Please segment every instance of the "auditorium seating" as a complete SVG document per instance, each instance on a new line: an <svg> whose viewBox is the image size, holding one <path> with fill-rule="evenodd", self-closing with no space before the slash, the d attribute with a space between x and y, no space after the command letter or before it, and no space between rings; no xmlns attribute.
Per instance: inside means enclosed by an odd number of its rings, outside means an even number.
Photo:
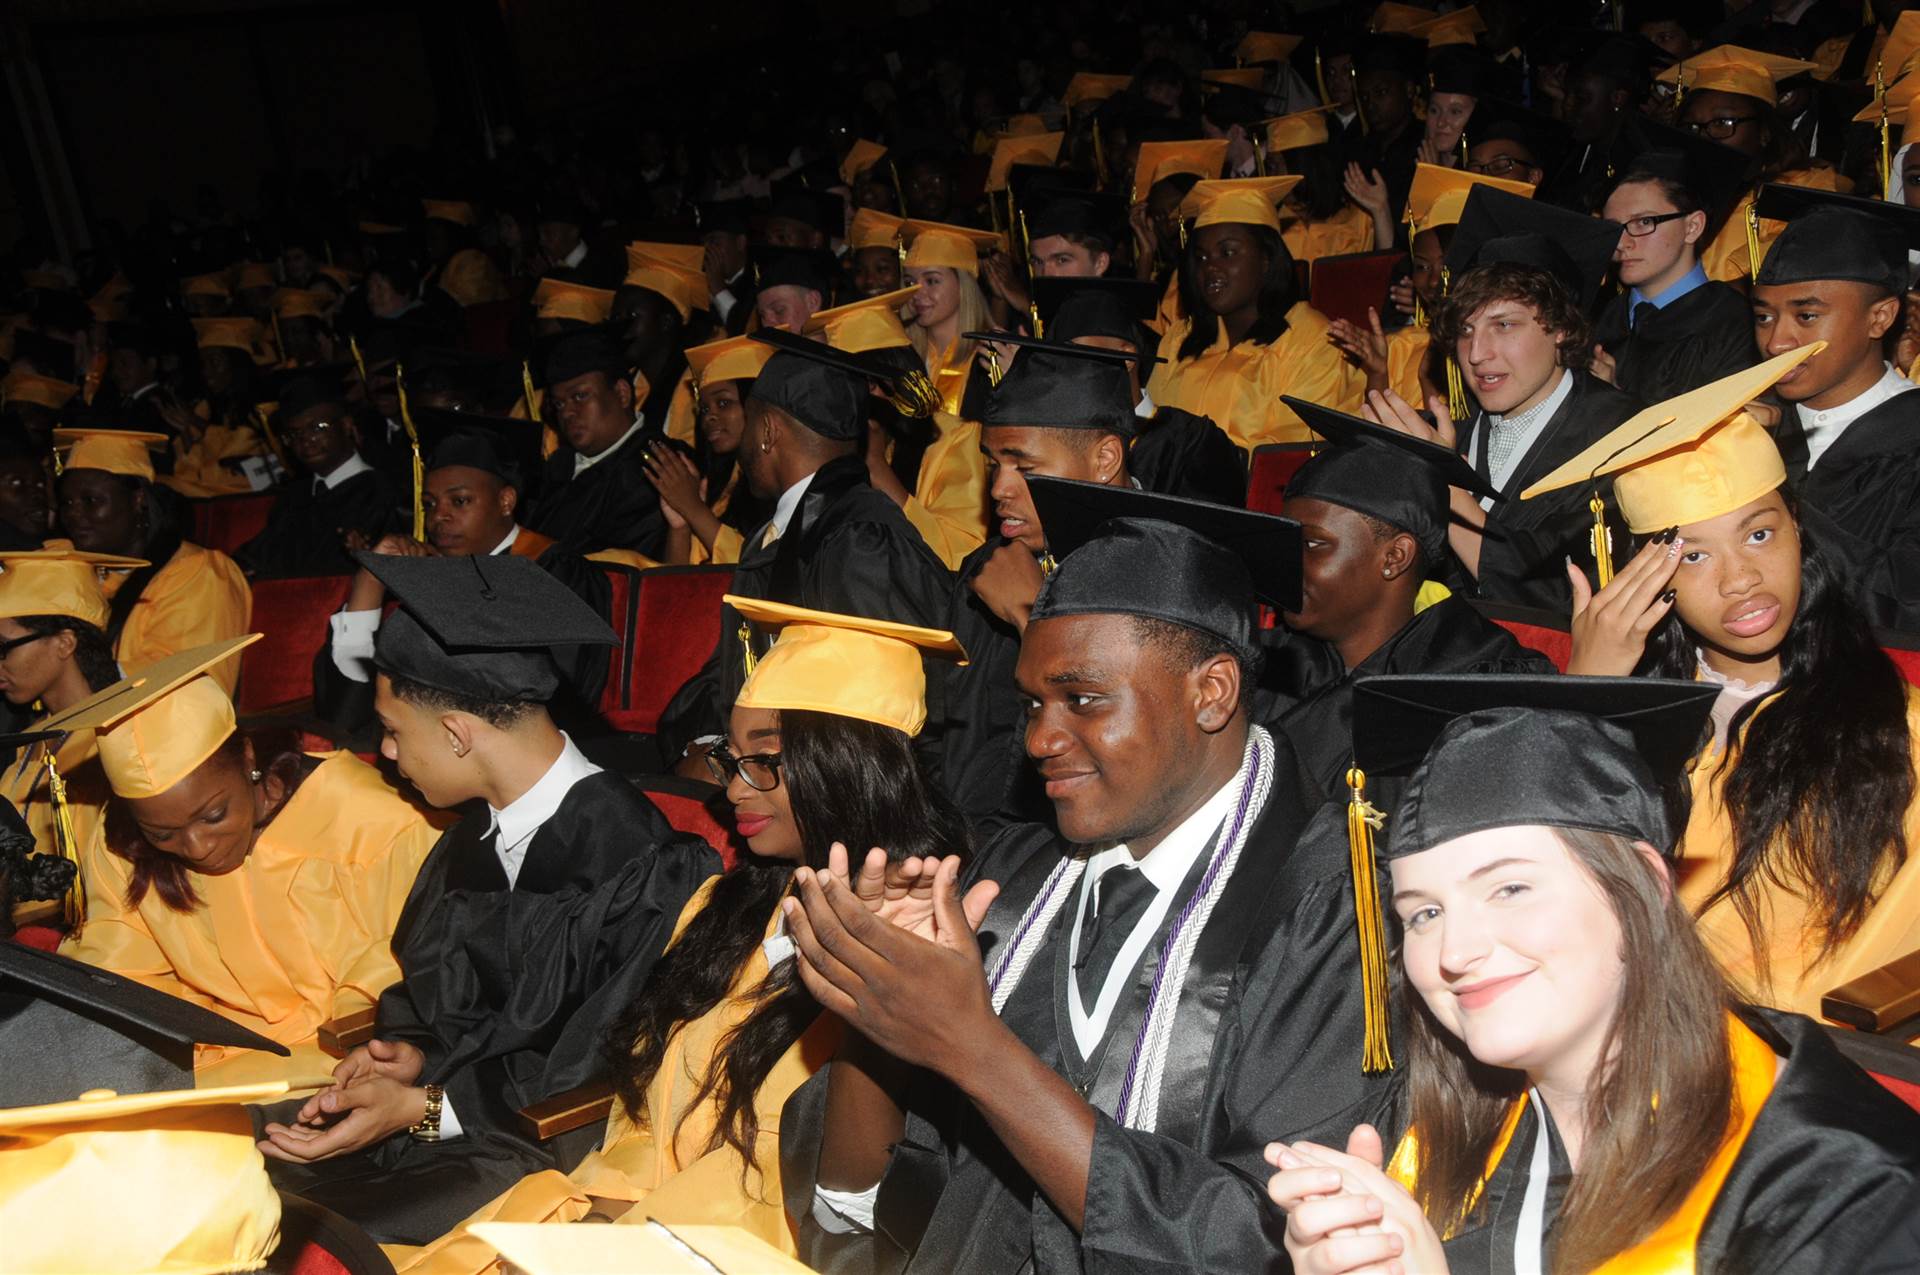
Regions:
<svg viewBox="0 0 1920 1275"><path fill-rule="evenodd" d="M351 579L350 575L261 579L252 583L254 624L265 636L242 652L242 671L235 705L242 715L289 709L310 701L314 693L312 668L314 659L328 640L330 616L347 601Z"/></svg>
<svg viewBox="0 0 1920 1275"><path fill-rule="evenodd" d="M191 500L192 526L189 538L193 543L230 554L254 538L264 529L275 495L271 491Z"/></svg>
<svg viewBox="0 0 1920 1275"><path fill-rule="evenodd" d="M712 651L721 599L732 581L731 566L659 567L631 575L633 587L627 593L625 630L617 619L615 629L633 635L621 655L601 705L603 715L616 731L653 735L674 692L701 668Z"/></svg>
<svg viewBox="0 0 1920 1275"><path fill-rule="evenodd" d="M1566 616L1542 610L1484 599L1472 599L1472 605L1485 617L1508 631L1522 644L1547 656L1559 671L1566 671L1571 654L1571 637Z"/></svg>
<svg viewBox="0 0 1920 1275"><path fill-rule="evenodd" d="M1250 467L1246 506L1250 510L1276 515L1282 511L1284 489L1294 475L1312 454L1314 444L1302 442L1264 444L1255 448Z"/></svg>
<svg viewBox="0 0 1920 1275"><path fill-rule="evenodd" d="M676 830L701 836L720 855L724 870L732 870L746 848L733 830L730 810L722 792L716 785L675 775L635 775L628 777L665 816Z"/></svg>
<svg viewBox="0 0 1920 1275"><path fill-rule="evenodd" d="M1882 647L1900 670L1908 682L1920 686L1920 635L1897 633L1881 629L1877 634Z"/></svg>
<svg viewBox="0 0 1920 1275"><path fill-rule="evenodd" d="M1329 319L1345 319L1365 329L1369 326L1368 308L1382 309L1386 305L1391 277L1395 268L1406 256L1401 252L1385 251L1322 257L1313 262L1309 295L1310 305Z"/></svg>

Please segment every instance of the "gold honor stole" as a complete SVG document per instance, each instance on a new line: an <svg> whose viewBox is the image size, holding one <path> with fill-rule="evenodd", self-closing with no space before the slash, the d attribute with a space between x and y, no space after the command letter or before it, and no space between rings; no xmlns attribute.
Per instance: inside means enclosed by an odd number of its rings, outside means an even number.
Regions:
<svg viewBox="0 0 1920 1275"><path fill-rule="evenodd" d="M1618 1254L1596 1270L1595 1275L1689 1275L1694 1271L1699 1235L1775 1083L1779 1062L1773 1050L1732 1014L1727 1015L1735 1104L1726 1137L1700 1174L1697 1182L1678 1208L1641 1242ZM1529 1099L1517 1098L1502 1122L1489 1155L1486 1172L1470 1196L1466 1212L1470 1214L1512 1140ZM1416 1132L1410 1129L1398 1145L1386 1170L1389 1176L1412 1193L1417 1183L1418 1140Z"/></svg>

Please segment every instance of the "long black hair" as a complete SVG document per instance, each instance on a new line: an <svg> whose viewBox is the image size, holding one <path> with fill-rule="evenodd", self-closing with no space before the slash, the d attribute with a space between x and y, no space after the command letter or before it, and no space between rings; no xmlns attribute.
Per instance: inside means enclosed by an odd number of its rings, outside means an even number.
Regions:
<svg viewBox="0 0 1920 1275"><path fill-rule="evenodd" d="M101 630L91 623L73 616L53 614L40 614L15 617L15 622L30 633L39 636L51 636L63 632L71 632L75 640L73 658L91 691L98 692L119 681L121 676L111 645Z"/></svg>
<svg viewBox="0 0 1920 1275"><path fill-rule="evenodd" d="M965 819L940 788L927 780L914 757L909 737L894 728L823 713L793 710L781 712L781 783L786 783L806 866L824 870L832 842L843 842L856 866L872 846L884 847L892 859L969 853L970 837ZM646 1090L661 1065L673 1031L724 1002L739 971L762 942L768 920L786 892L796 864L752 857L718 880L708 901L663 956L640 994L612 1026L606 1044L617 1096L637 1128L647 1123ZM760 1127L753 1100L777 1061L810 1026L821 1010L789 962L775 968L753 993L753 1006L745 1020L722 1039L688 1111L716 1099L721 1112L708 1151L729 1145L751 1164Z"/></svg>
<svg viewBox="0 0 1920 1275"><path fill-rule="evenodd" d="M1244 339L1257 344L1270 344L1288 330L1286 315L1299 298L1293 259L1280 234L1269 227L1248 225L1244 227L1268 261L1257 300L1257 317ZM1198 233L1191 233L1182 257L1179 276L1181 310L1190 320L1189 331L1176 351L1180 362L1198 357L1211 348L1220 333L1222 320L1208 306L1201 291L1198 276Z"/></svg>
<svg viewBox="0 0 1920 1275"><path fill-rule="evenodd" d="M1756 952L1765 953L1759 891L1770 881L1804 890L1820 931L1823 960L1857 931L1909 851L1903 825L1915 791L1905 680L1878 644L1840 569L1806 526L1801 523L1801 592L1796 613L1782 645L1778 693L1747 703L1730 723L1725 778L1723 789L1735 849L1728 875L1700 909L1729 900L1749 932ZM1693 678L1697 664L1695 640L1672 610L1652 634L1640 671L1660 677ZM1790 512L1797 516L1796 502L1783 491Z"/></svg>

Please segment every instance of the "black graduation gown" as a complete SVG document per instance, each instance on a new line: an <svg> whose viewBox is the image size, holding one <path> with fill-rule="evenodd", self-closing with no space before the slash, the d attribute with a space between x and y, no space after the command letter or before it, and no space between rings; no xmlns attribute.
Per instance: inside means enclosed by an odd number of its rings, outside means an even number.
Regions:
<svg viewBox="0 0 1920 1275"><path fill-rule="evenodd" d="M542 470L541 496L534 504L525 525L556 541L559 546L581 555L608 549L628 549L658 560L662 553L667 529L656 490L647 476L642 457L649 449L667 444L663 429L645 424L612 454L576 476L574 472L575 450L564 446L548 458Z"/></svg>
<svg viewBox="0 0 1920 1275"><path fill-rule="evenodd" d="M605 1077L604 1039L613 1020L634 999L669 940L680 912L703 881L721 869L717 854L697 838L676 833L657 809L623 777L604 771L578 781L530 842L517 881L511 888L497 858L484 808L444 833L421 867L395 929L393 944L402 975L378 1002L378 1037L412 1042L426 1054L420 1082L442 1084L463 1128L463 1137L430 1145L399 1134L365 1151L304 1167L271 1161L276 1183L348 1216L382 1243L425 1243L521 1177L543 1169L570 1170L599 1140L597 1124L537 1144L518 1131L518 1109Z"/></svg>
<svg viewBox="0 0 1920 1275"><path fill-rule="evenodd" d="M1129 446L1128 472L1148 491L1240 507L1245 504L1247 485L1247 456L1211 419L1172 407L1159 407Z"/></svg>
<svg viewBox="0 0 1920 1275"><path fill-rule="evenodd" d="M1175 1272L1284 1272L1283 1217L1265 1198L1264 1146L1271 1140L1310 1138L1340 1146L1355 1123L1380 1120L1391 1100L1391 1083L1361 1072L1363 1024L1347 853L1310 857L1294 849L1309 794L1283 740L1275 739L1275 783L1202 935L1184 983L1155 1133L1128 1130L1112 1120L1170 919L1147 949L1096 1058L1080 1059L1067 1018L1068 934L1075 910L1069 899L1002 1013L1003 1020L1040 1058L1077 1085L1097 1110L1083 1233L1076 1235L962 1096L943 1081L927 1076L909 1092L907 1130L879 1187L874 1236L829 1236L814 1222L811 1211L830 1065L797 1091L784 1110L781 1129L782 1178L788 1214L799 1221L801 1259L822 1272ZM1004 887L981 929L983 953L990 963L1061 856L1077 851L1045 828L1011 827L984 850L972 873ZM1176 915L1205 872L1203 854L1167 915Z"/></svg>
<svg viewBox="0 0 1920 1275"><path fill-rule="evenodd" d="M349 574L356 566L341 543L344 532L359 530L370 544L403 527L402 508L409 498L382 472L369 469L332 488L311 477L299 477L280 488L262 531L232 556L247 573L261 577L287 577Z"/></svg>
<svg viewBox="0 0 1920 1275"><path fill-rule="evenodd" d="M748 536L730 588L734 594L823 610L943 629L948 626L948 603L953 577L890 498L869 485L864 458L852 454L832 460L816 471L785 533L772 546L764 545L764 527ZM746 676L741 631L747 628L756 659L771 644L725 604L718 618L718 640L703 669L677 691L663 718L661 733L669 756L678 755L692 739L725 733L728 716ZM928 724L918 744L937 765L939 725L944 719L945 662L928 661Z"/></svg>
<svg viewBox="0 0 1920 1275"><path fill-rule="evenodd" d="M1608 303L1595 326L1595 339L1616 359L1616 386L1644 402L1660 402L1746 368L1757 362L1749 300L1729 284L1711 281L1645 316L1638 328L1630 328L1630 293L1621 292Z"/></svg>
<svg viewBox="0 0 1920 1275"><path fill-rule="evenodd" d="M951 670L947 680L947 717L943 731L943 781L949 795L974 824L977 839L982 842L1008 822L1051 823L1052 809L1037 774L1027 762L1024 746L1024 706L1014 676L1020 649L1020 636L975 596L970 584L996 550L1007 543L997 532L964 559L954 580L949 625L968 653L968 665Z"/></svg>
<svg viewBox="0 0 1920 1275"><path fill-rule="evenodd" d="M1841 1054L1820 1025L1802 1016L1751 1007L1740 1010L1741 1020L1786 1061L1703 1224L1696 1249L1698 1275L1825 1275L1854 1269L1900 1214L1910 1189L1920 1177L1920 1115L1885 1090ZM1506 1275L1511 1271L1527 1168L1540 1127L1530 1103L1504 1156L1485 1186L1485 1207L1471 1226L1444 1244L1453 1275ZM1567 1164L1556 1133L1549 1145L1553 1172L1547 1199L1550 1219L1565 1199Z"/></svg>
<svg viewBox="0 0 1920 1275"><path fill-rule="evenodd" d="M1790 475L1798 475L1797 488L1803 512L1825 544L1837 551L1854 577L1860 598L1874 624L1907 632L1920 632L1920 391L1898 394L1849 424L1810 470L1806 468L1807 449L1797 412L1789 413L1791 431L1780 439Z"/></svg>
<svg viewBox="0 0 1920 1275"><path fill-rule="evenodd" d="M1487 516L1487 530L1481 552L1477 591L1481 596L1566 614L1571 607L1571 593L1563 561L1570 556L1582 566L1590 566L1591 490L1582 484L1523 501L1519 494L1633 415L1642 405L1639 400L1583 371L1574 371L1575 386L1530 447ZM1479 472L1486 475L1488 417L1482 411L1461 438L1478 439ZM1625 540L1616 535L1614 543L1615 564L1624 562ZM1599 485L1611 510L1612 482L1604 478ZM1609 514L1609 526L1620 527L1617 514Z"/></svg>

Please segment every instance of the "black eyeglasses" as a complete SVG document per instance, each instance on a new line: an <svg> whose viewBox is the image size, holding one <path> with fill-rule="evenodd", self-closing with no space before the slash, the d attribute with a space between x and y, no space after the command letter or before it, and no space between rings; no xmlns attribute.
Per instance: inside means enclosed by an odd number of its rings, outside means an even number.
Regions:
<svg viewBox="0 0 1920 1275"><path fill-rule="evenodd" d="M1503 177L1517 170L1532 166L1527 161L1511 156L1499 156L1482 163L1470 163L1466 165L1467 171L1480 175L1499 177Z"/></svg>
<svg viewBox="0 0 1920 1275"><path fill-rule="evenodd" d="M1648 236L1663 223L1686 217L1691 214L1676 211L1664 214L1655 214L1629 218L1622 224L1627 235L1637 238Z"/></svg>
<svg viewBox="0 0 1920 1275"><path fill-rule="evenodd" d="M723 745L718 745L706 754L706 763L716 783L725 786L730 783L733 776L737 774L753 789L764 792L772 790L778 786L782 755L777 753L736 756Z"/></svg>
<svg viewBox="0 0 1920 1275"><path fill-rule="evenodd" d="M283 436L290 441L308 435L321 436L344 427L330 421L321 419L300 427L287 427L282 430Z"/></svg>
<svg viewBox="0 0 1920 1275"><path fill-rule="evenodd" d="M4 660L15 650L25 645L53 635L49 634L28 634L23 636L8 640L0 641L0 660Z"/></svg>
<svg viewBox="0 0 1920 1275"><path fill-rule="evenodd" d="M1717 140L1727 140L1734 136L1742 124L1758 120L1756 116L1724 116L1696 122L1690 121L1682 124L1686 130L1697 135L1702 135Z"/></svg>

